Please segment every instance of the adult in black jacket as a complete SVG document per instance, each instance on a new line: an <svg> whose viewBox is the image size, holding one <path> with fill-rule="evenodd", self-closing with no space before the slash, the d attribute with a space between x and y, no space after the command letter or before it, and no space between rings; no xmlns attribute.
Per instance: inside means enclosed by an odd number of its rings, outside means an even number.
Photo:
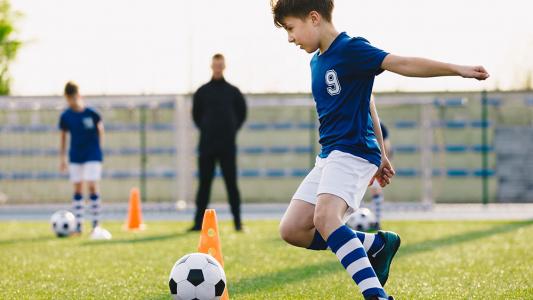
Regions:
<svg viewBox="0 0 533 300"><path fill-rule="evenodd" d="M209 202L210 194L216 163L219 162L227 191L229 202L233 216L236 230L242 230L240 211L240 193L237 185L236 146L236 135L246 118L247 109L245 100L239 89L225 81L223 74L225 67L225 61L223 55L217 54L213 56L211 68L213 72L211 81L199 88L193 96L193 119L200 132L198 168L199 172L199 186L196 198L196 212L193 226L190 230L200 230L205 210Z"/></svg>

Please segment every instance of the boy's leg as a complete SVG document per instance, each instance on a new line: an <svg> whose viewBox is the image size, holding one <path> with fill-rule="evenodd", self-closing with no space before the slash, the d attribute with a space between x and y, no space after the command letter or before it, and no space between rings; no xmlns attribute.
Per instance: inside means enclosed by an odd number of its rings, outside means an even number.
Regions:
<svg viewBox="0 0 533 300"><path fill-rule="evenodd" d="M359 287L364 297L368 299L372 297L377 297L377 299L388 299L388 296L380 283L373 268L372 267L362 244L355 232L342 223L342 218L349 205L341 198L331 194L319 194L314 216L314 224L322 236L326 240L328 245L352 278Z"/></svg>
<svg viewBox="0 0 533 300"><path fill-rule="evenodd" d="M281 238L290 244L299 247L317 250L325 250L327 246L325 242L318 245L313 245L314 239L317 232L313 224L313 220L315 205L305 201L296 199L292 199L280 223L279 229ZM323 239L318 235L320 240Z"/></svg>
<svg viewBox="0 0 533 300"><path fill-rule="evenodd" d="M74 214L76 218L76 232L81 234L83 227L83 218L84 206L82 192L82 173L83 169L81 164L70 163L68 167L69 175L69 179L73 184L74 192L72 198L72 209Z"/></svg>
<svg viewBox="0 0 533 300"><path fill-rule="evenodd" d="M366 190L369 182L376 171L377 167L362 159L339 151L333 151L328 158L328 162L324 168L319 188L317 194L334 195L333 198L344 200L344 205L353 209L358 208ZM352 232L358 239L358 243L362 244L364 251L368 253L368 257L373 269L377 276L382 287L386 282L389 275L391 262L400 245L400 239L398 235L392 232L386 232L380 231L376 234L367 234L359 232ZM323 234L329 234L324 232L317 225L317 229ZM327 239L329 247L333 249L328 238ZM317 211L315 211L315 222L317 218ZM350 229L344 225L343 230ZM320 210L318 204L316 210Z"/></svg>
<svg viewBox="0 0 533 300"><path fill-rule="evenodd" d="M373 201L374 211L376 219L376 229L380 229L381 227L382 208L382 204L384 199L383 191L381 187L377 181L375 181L371 188L372 198Z"/></svg>
<svg viewBox="0 0 533 300"><path fill-rule="evenodd" d="M102 163L98 161L90 161L83 164L83 179L88 183L90 206L89 212L90 211L92 227L93 229L99 226L100 220L100 210L101 202L99 193L98 188L98 183L101 179L102 167Z"/></svg>
<svg viewBox="0 0 533 300"><path fill-rule="evenodd" d="M81 233L83 228L83 219L84 205L82 193L82 183L80 182L76 182L78 183L74 183L74 192L72 200L72 207L74 214L76 218L76 231L77 233Z"/></svg>
<svg viewBox="0 0 533 300"><path fill-rule="evenodd" d="M328 247L327 243L316 229L313 220L315 209L315 205L309 203L303 200L293 199L283 217L280 224L280 234L283 240L294 246L305 248L312 250L326 250ZM374 255L383 249L384 239L380 234L367 233L354 231L364 247L365 251L368 255Z"/></svg>
<svg viewBox="0 0 533 300"><path fill-rule="evenodd" d="M97 182L93 181L92 181L88 183L89 188L90 210L91 219L92 227L93 229L99 226L100 222L100 207L101 203L100 196L98 192L98 186Z"/></svg>
<svg viewBox="0 0 533 300"><path fill-rule="evenodd" d="M280 235L285 241L292 245L313 250L327 250L327 245L316 229L313 223L313 219L316 202L317 189L319 184L324 163L324 159L317 157L316 162L314 167L304 179L293 196L289 206L282 219L280 225Z"/></svg>
<svg viewBox="0 0 533 300"><path fill-rule="evenodd" d="M321 158L317 158L315 166L302 182L295 193L285 214L280 223L280 235L286 242L292 245L313 250L326 250L329 246L316 229L313 223L313 218L315 209L317 192L322 175L323 166L325 161ZM382 238L376 234L369 234L359 233L358 237L364 245L367 252L372 250L371 254L380 249Z"/></svg>

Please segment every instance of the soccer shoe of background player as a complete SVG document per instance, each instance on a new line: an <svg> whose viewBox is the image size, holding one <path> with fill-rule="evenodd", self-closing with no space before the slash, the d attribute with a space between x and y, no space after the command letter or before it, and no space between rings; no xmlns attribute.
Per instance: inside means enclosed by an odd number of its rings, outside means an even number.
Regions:
<svg viewBox="0 0 533 300"><path fill-rule="evenodd" d="M380 230L377 234L378 234L383 238L384 244L382 248L375 253L368 256L370 262L382 286L384 286L387 281L389 274L390 270L390 266L394 257L400 246L401 242L399 235L393 232Z"/></svg>
<svg viewBox="0 0 533 300"><path fill-rule="evenodd" d="M89 238L92 240L110 240L112 237L111 233L105 229L99 226L98 226L94 228L93 229Z"/></svg>
<svg viewBox="0 0 533 300"><path fill-rule="evenodd" d="M194 225L186 230L188 231L186 232L197 232L201 231L201 227L199 226Z"/></svg>

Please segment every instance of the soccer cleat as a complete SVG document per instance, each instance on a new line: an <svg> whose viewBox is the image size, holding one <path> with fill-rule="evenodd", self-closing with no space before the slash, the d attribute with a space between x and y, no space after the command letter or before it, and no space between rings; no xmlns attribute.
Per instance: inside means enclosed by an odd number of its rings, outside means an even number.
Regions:
<svg viewBox="0 0 533 300"><path fill-rule="evenodd" d="M387 282L390 270L390 266L394 257L400 246L401 242L399 235L393 232L380 230L377 234L381 235L381 236L385 242L382 249L372 255L368 256L370 262L382 286Z"/></svg>

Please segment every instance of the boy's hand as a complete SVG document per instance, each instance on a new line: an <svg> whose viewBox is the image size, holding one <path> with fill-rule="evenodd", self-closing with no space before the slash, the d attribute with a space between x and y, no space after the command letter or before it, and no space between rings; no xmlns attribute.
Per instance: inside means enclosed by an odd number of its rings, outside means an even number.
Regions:
<svg viewBox="0 0 533 300"><path fill-rule="evenodd" d="M60 172L66 172L67 170L67 164L66 160L61 160L59 170L60 168Z"/></svg>
<svg viewBox="0 0 533 300"><path fill-rule="evenodd" d="M391 180L395 173L394 169L392 165L386 156L382 156L382 159L381 164L379 168L371 180L369 184L369 186L373 184L374 180L377 180L381 187L384 187L391 183Z"/></svg>
<svg viewBox="0 0 533 300"><path fill-rule="evenodd" d="M459 66L457 71L459 75L465 78L474 78L481 81L486 79L490 76L483 66Z"/></svg>

